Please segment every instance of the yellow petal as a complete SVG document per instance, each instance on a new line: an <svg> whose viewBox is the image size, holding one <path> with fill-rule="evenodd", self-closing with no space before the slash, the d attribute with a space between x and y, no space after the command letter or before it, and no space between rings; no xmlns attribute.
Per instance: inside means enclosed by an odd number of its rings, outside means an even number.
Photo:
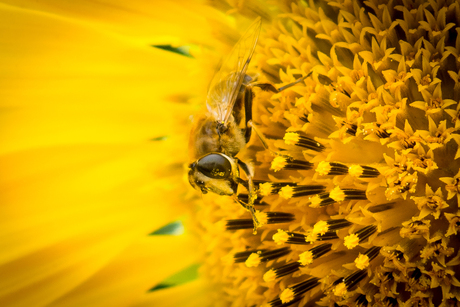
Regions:
<svg viewBox="0 0 460 307"><path fill-rule="evenodd" d="M71 2L64 4L58 0L33 1L25 0L7 0L1 2L14 6L37 12L41 12L51 15L59 16L81 24L88 24L106 32L111 32L119 36L123 36L130 41L145 45L153 44L180 43L185 41L198 43L207 42L212 38L213 29L209 23L208 19L225 20L225 15L217 10L202 4L198 1L169 1L155 2L142 0L136 1L115 1L105 2L88 0Z"/></svg>
<svg viewBox="0 0 460 307"><path fill-rule="evenodd" d="M1 157L0 163L4 172L1 188L2 202L0 230L2 252L0 256L0 263L4 263L72 238L97 232L108 232L105 236L121 236L125 230L133 236L148 233L162 226L186 211L180 191L185 190L181 179L182 168L173 170L169 160L164 165L156 158L159 147L147 143L145 146L81 146L33 150ZM155 171L169 174L155 180Z"/></svg>
<svg viewBox="0 0 460 307"><path fill-rule="evenodd" d="M0 5L0 18L4 21L0 26L0 43L5 47L0 50L0 59L2 84L0 88L1 104L5 111L1 114L2 152L10 152L26 148L51 145L96 142L106 143L145 140L171 133L183 132L189 113L185 104L165 103L166 100L181 102L193 93L190 71L196 60L146 46L135 46L118 38L55 16Z"/></svg>
<svg viewBox="0 0 460 307"><path fill-rule="evenodd" d="M191 265L197 260L198 252L195 241L188 235L172 236L167 235L163 236L153 236L145 237L130 246L116 257L106 266L76 288L72 290L49 306L130 306L141 298L149 297L148 290L169 276Z"/></svg>
<svg viewBox="0 0 460 307"><path fill-rule="evenodd" d="M201 279L178 286L164 289L145 294L140 300L140 302L132 306L137 307L148 307L152 306L161 307L163 306L168 307L174 306L189 307L212 306L226 306L226 302L220 300L211 296L206 283Z"/></svg>

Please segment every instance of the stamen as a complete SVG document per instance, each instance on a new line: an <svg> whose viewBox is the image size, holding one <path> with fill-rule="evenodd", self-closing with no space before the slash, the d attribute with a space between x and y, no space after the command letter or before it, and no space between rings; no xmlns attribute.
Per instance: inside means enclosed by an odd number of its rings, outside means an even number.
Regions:
<svg viewBox="0 0 460 307"><path fill-rule="evenodd" d="M287 288L281 293L280 298L281 302L286 303L288 303L292 301L295 297L294 291L290 288Z"/></svg>
<svg viewBox="0 0 460 307"><path fill-rule="evenodd" d="M278 245L281 245L287 242L289 238L290 237L288 233L283 230L279 229L278 228L278 232L272 236L273 241Z"/></svg>
<svg viewBox="0 0 460 307"><path fill-rule="evenodd" d="M300 268L301 264L297 261L293 262L291 262L277 268L273 268L268 271L264 274L264 281L268 282L287 275L291 274L295 272Z"/></svg>
<svg viewBox="0 0 460 307"><path fill-rule="evenodd" d="M275 172L280 170L284 168L287 163L287 158L282 156L276 156L273 160L271 164L271 169L275 171Z"/></svg>
<svg viewBox="0 0 460 307"><path fill-rule="evenodd" d="M278 228L278 232L271 237L278 245L286 244L284 243L291 244L304 245L308 245L316 241L324 241L328 240L339 239L335 231L330 231L323 234L316 233L312 235L312 233L306 234L297 233L293 232L287 232Z"/></svg>
<svg viewBox="0 0 460 307"><path fill-rule="evenodd" d="M329 231L323 234L318 234L316 237L316 241L324 241L329 240L338 239L338 236L336 232L334 231Z"/></svg>
<svg viewBox="0 0 460 307"><path fill-rule="evenodd" d="M316 259L320 257L330 251L331 251L332 244L328 243L326 243L317 246L299 255L299 263L301 263L303 267L304 266L305 266L312 263L314 259Z"/></svg>
<svg viewBox="0 0 460 307"><path fill-rule="evenodd" d="M360 244L361 243L370 236L377 230L377 226L375 225L371 225L366 227L362 229L361 229L357 232L356 233L358 236L360 240Z"/></svg>
<svg viewBox="0 0 460 307"><path fill-rule="evenodd" d="M266 224L274 224L291 222L295 220L295 216L293 214L281 212L260 212L259 214L260 216L264 215L267 217L260 220L266 220ZM226 221L226 230L254 229L254 224L253 219L232 219Z"/></svg>
<svg viewBox="0 0 460 307"><path fill-rule="evenodd" d="M333 291L334 295L341 297L345 296L347 292L346 286L344 282L340 282L339 284L338 282L336 286L335 286ZM337 280L339 281L343 280L341 279Z"/></svg>
<svg viewBox="0 0 460 307"><path fill-rule="evenodd" d="M328 226L328 231L333 231L341 229L349 226L353 224L352 223L345 219L333 219L326 221L326 222Z"/></svg>
<svg viewBox="0 0 460 307"><path fill-rule="evenodd" d="M367 270L358 270L343 279L343 283L344 282L346 286L348 291L351 289L360 282L363 278L367 276Z"/></svg>
<svg viewBox="0 0 460 307"><path fill-rule="evenodd" d="M290 213L278 212L267 212L267 223L270 224L274 224L291 222L295 220L295 216L294 215Z"/></svg>
<svg viewBox="0 0 460 307"><path fill-rule="evenodd" d="M376 169L372 167L361 165L351 165L348 170L349 174L355 177L360 178L374 178L379 176L380 172Z"/></svg>
<svg viewBox="0 0 460 307"><path fill-rule="evenodd" d="M351 249L355 247L360 243L362 242L374 233L376 232L377 226L373 225L369 226L368 226L361 229L355 233L345 237L344 240L344 245L349 249Z"/></svg>
<svg viewBox="0 0 460 307"><path fill-rule="evenodd" d="M353 189L341 189L341 188L337 186L330 192L329 197L338 202L344 201L347 200L363 200L367 199L366 195L366 191L359 190Z"/></svg>
<svg viewBox="0 0 460 307"><path fill-rule="evenodd" d="M318 208L324 206L335 203L336 201L333 199L329 197L329 192L325 192L316 195L310 198L310 203L311 201L310 207L314 208Z"/></svg>
<svg viewBox="0 0 460 307"><path fill-rule="evenodd" d="M303 296L299 296L294 298L290 301L284 304L280 298L278 298L269 302L269 304L273 307L286 307L291 305L303 299ZM285 299L290 296L289 295L287 292L283 298L284 299ZM281 298L281 295L280 296Z"/></svg>
<svg viewBox="0 0 460 307"><path fill-rule="evenodd" d="M312 234L316 235L317 234L325 234L328 230L329 232L329 226L327 222L328 221L318 221L314 226L312 232Z"/></svg>
<svg viewBox="0 0 460 307"><path fill-rule="evenodd" d="M313 195L319 193L324 192L325 188L325 186L319 185L298 185L294 186L286 186L280 189L279 195L284 198L287 199L294 197L299 197Z"/></svg>
<svg viewBox="0 0 460 307"><path fill-rule="evenodd" d="M287 186L280 189L279 194L279 196L285 199L289 199L292 198L294 192L293 190L293 186Z"/></svg>
<svg viewBox="0 0 460 307"><path fill-rule="evenodd" d="M295 132L287 132L284 137L285 143L288 145L293 145L314 150L318 152L325 150L325 146L318 142L310 138L303 136L302 136Z"/></svg>
<svg viewBox="0 0 460 307"><path fill-rule="evenodd" d="M283 187L289 185L296 185L291 182L276 182L278 183L270 182L265 182L259 186L259 193L263 196L267 196L273 194L277 194L280 190Z"/></svg>
<svg viewBox="0 0 460 307"><path fill-rule="evenodd" d="M379 253L382 247L376 246L373 247L367 250L364 254L368 256L370 260L373 260Z"/></svg>
<svg viewBox="0 0 460 307"><path fill-rule="evenodd" d="M382 247L373 246L375 247L373 247L369 249L363 254L360 253L358 257L354 261L357 268L361 270L363 270L368 267L371 260L375 258L378 254L381 248Z"/></svg>
<svg viewBox="0 0 460 307"><path fill-rule="evenodd" d="M340 163L332 162L321 161L318 165L316 169L316 172L320 175L343 175L348 173L348 169L350 169L345 165Z"/></svg>
<svg viewBox="0 0 460 307"><path fill-rule="evenodd" d="M286 170L308 170L312 168L313 164L307 161L305 161L294 159L290 157L282 156L276 156L273 160L271 164L271 169L275 171L275 172L283 169Z"/></svg>
<svg viewBox="0 0 460 307"><path fill-rule="evenodd" d="M274 281L277 277L276 273L275 273L274 269L271 269L269 270L264 274L263 279L265 282L269 282Z"/></svg>
<svg viewBox="0 0 460 307"><path fill-rule="evenodd" d="M235 263L241 263L246 261L251 258L252 263L259 262L265 262L279 258L287 255L291 252L291 248L286 247L278 249L272 250L253 250L235 253L233 257Z"/></svg>
<svg viewBox="0 0 460 307"><path fill-rule="evenodd" d="M344 246L345 246L349 249L351 249L359 245L359 237L355 234L350 234L344 238Z"/></svg>
<svg viewBox="0 0 460 307"><path fill-rule="evenodd" d="M235 219L231 220L227 220L226 223L226 230L231 230L248 229L252 229L254 228L254 224L253 219Z"/></svg>
<svg viewBox="0 0 460 307"><path fill-rule="evenodd" d="M276 299L269 302L271 306L275 307L288 306L298 301L303 298L301 295L319 285L319 278L313 277L305 281L294 285L287 288L281 293L280 297Z"/></svg>
<svg viewBox="0 0 460 307"><path fill-rule="evenodd" d="M354 262L356 267L361 270L362 270L366 269L369 265L370 260L368 256L360 253L358 257L356 258Z"/></svg>
<svg viewBox="0 0 460 307"><path fill-rule="evenodd" d="M261 258L259 254L257 253L252 253L247 259L245 262L245 264L248 268L251 267L256 267L260 264L261 260Z"/></svg>

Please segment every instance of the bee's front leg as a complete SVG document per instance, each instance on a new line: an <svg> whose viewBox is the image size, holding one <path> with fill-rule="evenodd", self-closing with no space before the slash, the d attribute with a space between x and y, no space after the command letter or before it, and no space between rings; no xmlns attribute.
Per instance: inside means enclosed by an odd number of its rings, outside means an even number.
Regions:
<svg viewBox="0 0 460 307"><path fill-rule="evenodd" d="M239 179L241 184L245 185L248 190L248 203L246 204L240 202L251 214L253 219L254 225L254 234L256 234L257 230L257 228L261 227L260 223L257 218L255 209L254 208L254 203L257 198L257 195L253 180L253 175L248 165L243 162L239 160L238 159L238 164L245 173L248 180L247 182L241 179Z"/></svg>
<svg viewBox="0 0 460 307"><path fill-rule="evenodd" d="M273 84L269 83L255 82L251 83L249 87L258 87L262 89L264 91L270 91L274 93L278 93L301 82L313 74L311 72L306 75L290 83L279 88L276 88Z"/></svg>

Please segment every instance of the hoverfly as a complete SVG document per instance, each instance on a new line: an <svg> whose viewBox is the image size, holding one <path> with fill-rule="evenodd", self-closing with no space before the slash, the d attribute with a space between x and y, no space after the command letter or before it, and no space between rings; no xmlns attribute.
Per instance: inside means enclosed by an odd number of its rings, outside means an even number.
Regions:
<svg viewBox="0 0 460 307"><path fill-rule="evenodd" d="M259 17L253 23L233 48L230 54L223 62L221 67L211 81L207 97L207 113L194 119L193 126L190 134L189 149L192 162L189 166L188 178L191 185L204 194L211 192L221 195L234 196L236 201L238 185L243 185L248 191L248 204L241 203L251 213L254 223L254 233L259 226L254 207L254 202L257 196L253 181L254 175L250 166L235 156L244 148L249 141L252 132L255 128L252 123L252 112L253 88L257 87L274 92L279 92L305 79L304 77L277 90L271 83L258 83L246 73L257 43L261 27L261 18ZM245 173L247 180L242 179L240 175L240 169Z"/></svg>

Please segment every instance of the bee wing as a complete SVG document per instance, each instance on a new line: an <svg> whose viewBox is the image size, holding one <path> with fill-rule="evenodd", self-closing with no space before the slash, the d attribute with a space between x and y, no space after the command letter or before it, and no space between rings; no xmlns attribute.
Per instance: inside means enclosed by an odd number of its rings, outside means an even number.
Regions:
<svg viewBox="0 0 460 307"><path fill-rule="evenodd" d="M218 122L226 124L231 114L242 83L244 79L250 61L252 57L259 37L261 26L261 19L259 16L251 25L244 35L239 40L221 66L219 70L213 78L211 82L207 98L207 105L208 109L216 118Z"/></svg>

